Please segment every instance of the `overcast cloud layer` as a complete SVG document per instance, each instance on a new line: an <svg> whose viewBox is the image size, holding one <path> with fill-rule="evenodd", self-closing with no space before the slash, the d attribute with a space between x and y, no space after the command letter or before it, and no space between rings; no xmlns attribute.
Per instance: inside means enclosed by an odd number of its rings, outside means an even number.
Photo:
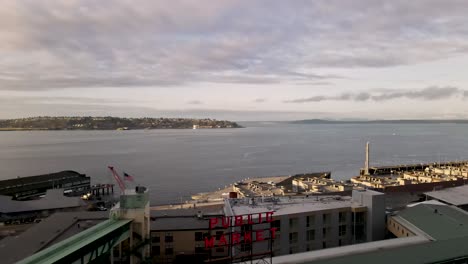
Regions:
<svg viewBox="0 0 468 264"><path fill-rule="evenodd" d="M160 1L156 0L146 1L30 1L16 0L0 4L0 101L16 100L17 105L0 106L0 118L15 117L19 115L38 115L48 111L49 104L62 105L64 98L74 98L81 103L104 105L96 114L112 114L108 107L119 107L121 103L145 116L145 109L179 110L198 107L208 115L222 119L221 111L283 111L289 113L317 113L329 112L336 117L353 109L358 113L363 110L362 104L381 102L383 106L374 113L386 118L391 108L387 103L403 100L415 100L414 108L423 109L427 101L441 101L442 111L467 118L468 78L462 69L468 69L468 3L464 0L452 0L378 1L374 0L346 1L337 0L283 1L268 0L258 1L221 0L215 1ZM407 106L393 112L396 118L414 117L406 113L411 109ZM57 113L69 113L65 109L57 108ZM345 109L340 108L343 102L349 103ZM310 102L317 104L291 104ZM251 113L246 118L255 119Z"/></svg>
<svg viewBox="0 0 468 264"><path fill-rule="evenodd" d="M377 92L374 94L371 92L349 93L344 93L337 95L318 95L311 97L283 101L286 103L306 103L310 102L333 101L355 101L359 102L371 100L374 101L384 101L404 98L405 99L416 99L428 101L445 99L453 97L459 97L463 98L468 97L468 92L455 87L429 87L419 90L414 90L410 89L406 91L404 90L400 90Z"/></svg>

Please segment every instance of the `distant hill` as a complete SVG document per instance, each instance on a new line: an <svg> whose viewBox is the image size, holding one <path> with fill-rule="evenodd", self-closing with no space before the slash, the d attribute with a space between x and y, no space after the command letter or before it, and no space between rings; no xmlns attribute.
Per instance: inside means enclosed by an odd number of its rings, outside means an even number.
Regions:
<svg viewBox="0 0 468 264"><path fill-rule="evenodd" d="M29 118L0 120L0 130L88 130L117 130L144 129L183 129L202 128L239 128L241 126L234 122L222 120L206 119L169 118L130 118L108 117L33 117Z"/></svg>
<svg viewBox="0 0 468 264"><path fill-rule="evenodd" d="M366 120L348 121L334 120L312 119L307 120L302 120L292 121L288 123L295 124L468 124L468 120L455 119L451 120L427 120L423 119L401 120Z"/></svg>

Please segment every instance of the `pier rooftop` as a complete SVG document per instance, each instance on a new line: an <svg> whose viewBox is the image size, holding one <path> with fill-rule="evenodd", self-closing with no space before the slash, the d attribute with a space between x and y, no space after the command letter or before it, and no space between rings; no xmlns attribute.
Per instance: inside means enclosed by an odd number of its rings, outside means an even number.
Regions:
<svg viewBox="0 0 468 264"><path fill-rule="evenodd" d="M257 190L258 192L258 196L262 196L262 190L265 196L272 196L274 192L281 192L275 186L279 183L287 179L292 176L275 176L272 177L247 178L243 180L238 182L224 187L212 192L199 193L194 195L192 195L192 199L199 202L210 202L223 201L224 198L228 198L230 192L237 192L238 197L242 197L257 196ZM266 189L263 191L264 187Z"/></svg>
<svg viewBox="0 0 468 264"><path fill-rule="evenodd" d="M380 175L362 175L351 178L351 182L358 185L381 190L394 190L403 189L404 186L414 188L422 188L426 185L430 190L438 186L442 188L463 185L468 181L468 163L449 163L454 165L437 166L431 165L424 167L416 168L410 171L400 170L395 170L392 174Z"/></svg>
<svg viewBox="0 0 468 264"><path fill-rule="evenodd" d="M295 195L298 193L294 188L294 180L298 179L311 178L328 179L333 184L342 184L330 179L331 172L318 172L316 173L310 173L282 176L267 177L247 178L238 182L237 182L213 192L200 193L192 196L192 200L199 202L210 202L221 201L225 198L229 197L230 193L235 193L236 197L260 197L262 196L267 197L278 196Z"/></svg>
<svg viewBox="0 0 468 264"><path fill-rule="evenodd" d="M257 198L231 199L229 201L234 215L256 214L274 210L274 216L294 214L303 212L320 211L329 209L346 208L353 206L352 199L350 196L295 196L291 197L279 197Z"/></svg>

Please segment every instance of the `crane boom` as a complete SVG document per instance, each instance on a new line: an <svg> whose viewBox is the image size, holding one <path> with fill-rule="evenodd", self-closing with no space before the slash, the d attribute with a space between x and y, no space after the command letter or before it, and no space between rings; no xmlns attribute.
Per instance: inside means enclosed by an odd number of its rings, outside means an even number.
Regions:
<svg viewBox="0 0 468 264"><path fill-rule="evenodd" d="M109 170L112 172L113 176L117 182L117 185L118 183L120 190L121 188L121 193L124 193L125 189L125 185L121 178L117 172L114 168L113 166L108 166Z"/></svg>

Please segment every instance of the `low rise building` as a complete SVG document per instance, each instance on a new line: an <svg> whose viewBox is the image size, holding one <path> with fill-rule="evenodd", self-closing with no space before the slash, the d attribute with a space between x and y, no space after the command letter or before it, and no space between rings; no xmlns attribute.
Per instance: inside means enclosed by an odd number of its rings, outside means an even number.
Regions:
<svg viewBox="0 0 468 264"><path fill-rule="evenodd" d="M428 201L410 205L405 209L393 215L388 218L388 229L396 238L379 241L303 253L276 257L272 261L276 264L296 264L300 263L307 264L352 264L371 263L390 264L397 263L401 264L428 263L466 263L468 259L468 254L466 250L466 243L468 243L468 213L456 207L447 205L437 201Z"/></svg>
<svg viewBox="0 0 468 264"><path fill-rule="evenodd" d="M294 193L295 192L310 193L331 193L348 192L352 190L354 185L350 183L348 183L341 181L336 181L332 179L327 178L311 177L305 178L296 178L292 180L292 185Z"/></svg>
<svg viewBox="0 0 468 264"><path fill-rule="evenodd" d="M448 188L440 190L428 192L424 193L427 199L431 199L439 201L446 204L455 206L460 208L468 212L468 185L464 185L458 187Z"/></svg>
<svg viewBox="0 0 468 264"><path fill-rule="evenodd" d="M440 240L468 236L468 213L456 207L447 205L436 201L427 201L410 206L394 215L388 217L387 226L388 230L397 237L420 236L424 236L432 240Z"/></svg>
<svg viewBox="0 0 468 264"><path fill-rule="evenodd" d="M223 204L215 206L193 209L156 210L151 212L151 254L154 263L201 263L208 258L213 259L220 259L228 256L228 251L224 247L209 249L205 249L205 238L212 235L215 236L217 231L209 229L209 218L223 216Z"/></svg>
<svg viewBox="0 0 468 264"><path fill-rule="evenodd" d="M359 191L355 190L351 197L335 196L304 196L260 198L230 199L226 200L225 211L226 216L255 215L267 212L273 212L273 221L270 226L276 228L272 246L273 254L277 256L346 245L383 239L385 232L385 198L382 193L366 190ZM252 244L252 248L245 249L254 252L267 252L268 241ZM252 231L266 228L261 225L254 225Z"/></svg>

